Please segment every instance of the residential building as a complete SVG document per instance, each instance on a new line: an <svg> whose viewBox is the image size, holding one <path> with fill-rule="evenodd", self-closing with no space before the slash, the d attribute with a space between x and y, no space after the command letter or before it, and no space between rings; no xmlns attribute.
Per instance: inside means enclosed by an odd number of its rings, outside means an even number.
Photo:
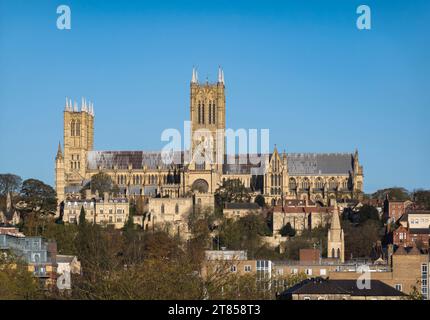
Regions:
<svg viewBox="0 0 430 320"><path fill-rule="evenodd" d="M299 300L403 300L407 298L405 294L379 280L370 280L369 286L365 287L359 287L356 280L336 280L317 278L305 280L283 292L278 299Z"/></svg>
<svg viewBox="0 0 430 320"><path fill-rule="evenodd" d="M70 223L79 223L79 218L82 207L85 211L86 222L100 224L105 226L110 225L116 228L122 228L128 219L129 215L129 202L127 198L112 198L106 193L103 198L95 199L67 199L64 204L64 210L63 221Z"/></svg>
<svg viewBox="0 0 430 320"><path fill-rule="evenodd" d="M224 217L228 219L238 219L244 217L248 215L261 213L261 209L259 205L256 203L226 203L223 212Z"/></svg>

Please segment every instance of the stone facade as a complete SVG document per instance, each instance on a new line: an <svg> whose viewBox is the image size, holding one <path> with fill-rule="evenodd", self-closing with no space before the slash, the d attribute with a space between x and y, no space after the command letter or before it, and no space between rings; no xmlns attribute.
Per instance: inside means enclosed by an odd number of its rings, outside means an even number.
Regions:
<svg viewBox="0 0 430 320"><path fill-rule="evenodd" d="M363 187L363 169L359 162L358 152L339 154L295 154L279 153L276 146L272 153L258 156L252 154L231 156L226 156L226 139L229 135L225 128L226 109L225 88L223 71L219 70L218 81L214 83L198 83L197 73L194 69L190 89L190 114L191 126L190 149L185 151L173 151L168 155L172 162L166 161L166 155L161 152L129 151L94 151L94 107L84 99L79 110L77 104L67 99L63 116L64 120L64 150L58 147L55 170L55 184L59 202L76 193L96 174L100 172L107 173L117 185L124 196L158 194L171 197L183 197L197 191L209 196L200 198L211 205L214 192L224 179L238 178L256 194L263 194L267 203L275 205L283 199L307 199L327 205L330 199L348 199L361 197ZM240 163L241 156L245 156L245 161Z"/></svg>
<svg viewBox="0 0 430 320"><path fill-rule="evenodd" d="M301 234L303 230L311 230L320 226L326 226L331 219L333 211L333 207L321 207L316 205L315 203L311 204L305 203L304 200L302 205L276 206L273 212L273 234L280 234L280 230L289 223L294 230L299 234Z"/></svg>
<svg viewBox="0 0 430 320"><path fill-rule="evenodd" d="M63 221L70 223L79 223L79 216L82 208L84 208L86 220L90 223L95 223L103 225L111 225L117 228L122 228L127 221L129 216L129 203L127 199L123 198L113 198L105 197L104 199L92 200L66 200L64 204L64 210Z"/></svg>

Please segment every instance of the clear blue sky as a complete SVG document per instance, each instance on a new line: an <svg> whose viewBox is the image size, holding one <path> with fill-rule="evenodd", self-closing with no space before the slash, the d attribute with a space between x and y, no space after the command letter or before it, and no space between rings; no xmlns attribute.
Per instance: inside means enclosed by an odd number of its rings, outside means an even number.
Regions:
<svg viewBox="0 0 430 320"><path fill-rule="evenodd" d="M62 112L66 96L79 100L84 96L94 101L96 114L95 133L95 148L99 150L154 150L163 147L160 137L163 128L182 128L182 121L189 118L189 84L192 66L198 66L200 79L216 79L217 65L223 65L227 90L227 126L231 128L270 128L270 145L292 152L351 152L358 148L365 175L365 191L370 192L383 187L430 188L430 2L426 0L330 1L201 1L38 1L0 0L0 172L13 172L25 178L34 177L52 184L54 180L54 159L58 142L62 137ZM356 27L356 7L366 3L372 8L372 31L359 31ZM61 4L70 5L72 12L72 30L62 32L56 28L56 7Z"/></svg>

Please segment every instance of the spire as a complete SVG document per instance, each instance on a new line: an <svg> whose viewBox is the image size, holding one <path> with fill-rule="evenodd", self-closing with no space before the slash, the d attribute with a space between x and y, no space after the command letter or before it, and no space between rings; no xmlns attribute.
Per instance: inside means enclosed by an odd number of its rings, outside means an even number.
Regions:
<svg viewBox="0 0 430 320"><path fill-rule="evenodd" d="M192 74L192 78L191 83L197 83L198 81L198 77L197 72L194 66L193 67Z"/></svg>
<svg viewBox="0 0 430 320"><path fill-rule="evenodd" d="M85 101L83 97L82 98L81 107L81 111L85 111Z"/></svg>
<svg viewBox="0 0 430 320"><path fill-rule="evenodd" d="M223 75L221 67L219 65L218 72L218 83L223 83Z"/></svg>
<svg viewBox="0 0 430 320"><path fill-rule="evenodd" d="M341 229L340 222L339 213L339 209L337 205L337 202L335 202L334 207L334 209L331 223L330 230L334 231L335 230L339 230Z"/></svg>
<svg viewBox="0 0 430 320"><path fill-rule="evenodd" d="M224 84L225 83L224 78L224 73L222 69L221 71L222 81L220 81Z"/></svg>
<svg viewBox="0 0 430 320"><path fill-rule="evenodd" d="M56 158L56 160L64 158L63 157L62 151L61 144L59 141L58 148Z"/></svg>
<svg viewBox="0 0 430 320"><path fill-rule="evenodd" d="M67 112L69 110L69 106L68 99L66 96L66 100L65 109Z"/></svg>
<svg viewBox="0 0 430 320"><path fill-rule="evenodd" d="M7 193L6 206L6 212L10 212L12 208L11 194L9 190Z"/></svg>
<svg viewBox="0 0 430 320"><path fill-rule="evenodd" d="M74 112L78 112L78 105L76 101L74 103Z"/></svg>

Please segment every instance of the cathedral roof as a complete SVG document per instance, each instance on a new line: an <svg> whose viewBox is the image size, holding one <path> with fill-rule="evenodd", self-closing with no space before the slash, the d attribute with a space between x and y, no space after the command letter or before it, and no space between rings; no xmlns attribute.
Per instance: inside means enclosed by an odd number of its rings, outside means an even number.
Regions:
<svg viewBox="0 0 430 320"><path fill-rule="evenodd" d="M288 171L290 175L324 175L328 174L332 175L337 174L347 174L353 171L353 155L348 153L326 153L322 154L314 153L291 153L287 155L287 159Z"/></svg>
<svg viewBox="0 0 430 320"><path fill-rule="evenodd" d="M166 169L170 166L165 164L170 162L168 160L164 161L162 153L159 151L155 152L145 151L90 151L87 156L88 164L88 169L93 170L99 169L98 167L111 169L115 166L119 169L127 169L130 164L133 169L142 169L145 165L148 170L154 170L159 167L162 169ZM169 155L173 158L173 163L177 163L179 164L183 163L184 156L184 152L174 152Z"/></svg>
<svg viewBox="0 0 430 320"><path fill-rule="evenodd" d="M347 153L328 153L324 154L312 153L291 153L286 155L289 175L346 175L353 171L353 154ZM152 151L90 151L87 156L88 164L88 169L97 171L98 167L111 169L115 166L119 169L127 169L130 164L133 169L142 169L145 165L148 170L154 170L159 167L162 169L168 169L167 161L163 161L161 151L150 152ZM249 155L243 155L225 156L223 171L226 174L255 174L254 168L260 168L260 159L267 164L273 154L264 154L261 156L251 154ZM171 152L170 156L175 164L183 164L185 152L181 151Z"/></svg>

